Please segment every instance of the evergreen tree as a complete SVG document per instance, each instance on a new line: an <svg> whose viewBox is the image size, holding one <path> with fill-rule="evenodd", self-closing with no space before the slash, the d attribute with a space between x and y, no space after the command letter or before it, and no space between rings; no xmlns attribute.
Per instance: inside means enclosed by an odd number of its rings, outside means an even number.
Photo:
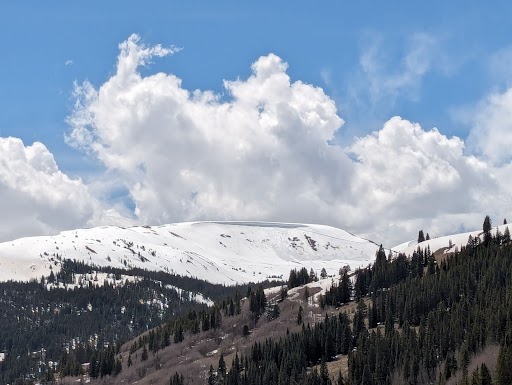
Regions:
<svg viewBox="0 0 512 385"><path fill-rule="evenodd" d="M219 377L223 379L225 377L226 373L226 366L223 353L221 353L218 364L218 368L217 373Z"/></svg>
<svg viewBox="0 0 512 385"><path fill-rule="evenodd" d="M171 377L169 384L172 385L183 385L185 384L184 377L185 376L181 375L177 372Z"/></svg>
<svg viewBox="0 0 512 385"><path fill-rule="evenodd" d="M320 370L320 375L321 385L332 385L332 383L330 379L326 361L322 358Z"/></svg>
<svg viewBox="0 0 512 385"><path fill-rule="evenodd" d="M487 247L492 239L492 233L491 235L492 225L491 220L488 214L486 216L483 223L484 243L485 247L486 245Z"/></svg>
<svg viewBox="0 0 512 385"><path fill-rule="evenodd" d="M507 226L504 231L503 238L503 243L507 243L509 242L511 238L510 236L510 232L508 226Z"/></svg>
<svg viewBox="0 0 512 385"><path fill-rule="evenodd" d="M306 286L304 290L303 299L304 297L304 301L307 305L309 301L309 290L307 286Z"/></svg>
<svg viewBox="0 0 512 385"><path fill-rule="evenodd" d="M115 361L115 363L113 371L114 376L117 376L122 370L122 363L120 358L118 357Z"/></svg>
<svg viewBox="0 0 512 385"><path fill-rule="evenodd" d="M143 350L141 356L141 361L146 361L148 358L148 351L146 347L146 345L144 345Z"/></svg>
<svg viewBox="0 0 512 385"><path fill-rule="evenodd" d="M352 283L349 276L347 272L345 271L341 279L340 286L340 303L347 303L350 301L352 289Z"/></svg>
<svg viewBox="0 0 512 385"><path fill-rule="evenodd" d="M496 385L512 384L512 337L509 335L507 335L504 340L500 347L497 364L496 371Z"/></svg>
<svg viewBox="0 0 512 385"><path fill-rule="evenodd" d="M216 379L214 369L212 365L210 365L208 376L208 385L215 385L216 383Z"/></svg>
<svg viewBox="0 0 512 385"><path fill-rule="evenodd" d="M423 230L420 230L418 236L417 242L420 243L425 241L425 238Z"/></svg>
<svg viewBox="0 0 512 385"><path fill-rule="evenodd" d="M303 308L304 307L300 306L299 307L297 318L297 324L301 325L303 322Z"/></svg>
<svg viewBox="0 0 512 385"><path fill-rule="evenodd" d="M481 381L479 385L492 385L492 377L490 372L487 366L486 366L484 362L481 366L480 371L480 373Z"/></svg>

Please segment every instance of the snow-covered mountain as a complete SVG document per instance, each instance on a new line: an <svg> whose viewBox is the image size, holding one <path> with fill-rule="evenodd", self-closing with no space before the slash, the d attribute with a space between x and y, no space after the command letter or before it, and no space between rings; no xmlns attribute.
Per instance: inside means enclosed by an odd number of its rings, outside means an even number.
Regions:
<svg viewBox="0 0 512 385"><path fill-rule="evenodd" d="M60 261L64 259L75 259L91 264L127 269L136 267L156 271L160 270L207 280L214 283L232 284L281 277L287 279L290 270L294 268L313 268L317 273L324 267L329 274L336 274L341 266L349 265L352 269L373 262L378 245L337 228L319 225L257 222L192 222L165 225L122 228L118 227L103 227L66 231L54 236L31 237L0 243L0 281L13 280L27 280L47 275L60 269Z"/></svg>
<svg viewBox="0 0 512 385"><path fill-rule="evenodd" d="M419 247L426 250L428 246L432 252L443 250L444 253L450 253L461 249L462 246L466 246L470 235L473 239L480 238L480 241L483 241L483 231L481 230L474 231L456 234L435 238L419 243L416 241L409 241L392 248L392 251L404 253L407 255L411 255ZM501 234L503 234L508 226L506 223L505 225L501 225L492 229L492 234L495 235L498 228Z"/></svg>

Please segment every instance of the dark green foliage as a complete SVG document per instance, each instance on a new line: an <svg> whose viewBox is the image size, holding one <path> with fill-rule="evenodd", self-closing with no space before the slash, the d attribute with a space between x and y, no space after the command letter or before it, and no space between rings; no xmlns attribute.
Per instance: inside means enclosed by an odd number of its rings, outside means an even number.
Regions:
<svg viewBox="0 0 512 385"><path fill-rule="evenodd" d="M267 300L264 291L263 286L259 285L255 293L251 291L249 299L250 306L250 310L252 314L254 319L256 320L265 312L267 305Z"/></svg>
<svg viewBox="0 0 512 385"><path fill-rule="evenodd" d="M280 300L281 302L285 300L288 296L288 289L284 286L281 287L280 296Z"/></svg>
<svg viewBox="0 0 512 385"><path fill-rule="evenodd" d="M490 215L487 215L484 220L483 225L484 241L484 245L487 247L492 239L492 233L491 235L492 225L491 220L489 216Z"/></svg>
<svg viewBox="0 0 512 385"><path fill-rule="evenodd" d="M493 383L491 374L484 362L481 366L480 371L480 385L492 385L492 383Z"/></svg>
<svg viewBox="0 0 512 385"><path fill-rule="evenodd" d="M221 353L218 364L217 374L221 379L225 377L226 373L226 366L223 353Z"/></svg>
<svg viewBox="0 0 512 385"><path fill-rule="evenodd" d="M303 323L301 307L297 317L303 328L298 333L289 333L277 340L269 339L254 343L245 356L234 356L229 372L221 354L217 372L211 367L207 383L222 385L313 384L324 385L332 383L326 371L328 362L338 355L348 355L348 379L338 377L337 383L359 385L390 385L398 383L418 385L442 383L461 373L466 374L462 384L493 385L511 384L512 346L512 245L493 239L487 244L472 243L438 265L434 262L430 250L417 249L410 259L402 255L392 258L386 256L383 247L379 248L374 265L356 272L354 289L357 307L353 315L327 313L324 320L313 325ZM144 335L137 344L137 350L150 346L161 346L167 328L175 335L178 330L190 331L195 321L204 329L219 325L222 311L225 316L236 312L236 301L226 300L223 304L176 319ZM501 345L495 378L484 364L473 373L466 373L471 358L491 343L497 343ZM109 370L109 364L113 362L111 373L115 372L116 362L115 347L110 351L94 351L90 370L98 377ZM259 317L267 306L263 289L259 286L256 291L248 290L251 312ZM62 361L71 371L76 370L71 356ZM319 370L310 368L318 364Z"/></svg>
<svg viewBox="0 0 512 385"><path fill-rule="evenodd" d="M288 287L289 289L307 284L307 283L314 282L316 277L314 272L312 269L309 274L307 270L304 266L298 271L294 269L290 271L288 283Z"/></svg>
<svg viewBox="0 0 512 385"><path fill-rule="evenodd" d="M172 385L185 385L185 383L184 376L179 374L177 371L171 378L169 384Z"/></svg>
<svg viewBox="0 0 512 385"><path fill-rule="evenodd" d="M144 345L141 356L141 361L146 361L148 358L148 349L147 351L146 345Z"/></svg>
<svg viewBox="0 0 512 385"><path fill-rule="evenodd" d="M0 351L7 353L7 357L0 365L0 383L12 383L21 376L29 375L41 379L54 377L47 365L38 366L38 362L44 356L46 362L66 360L62 347L70 347L75 344L76 350L70 350L69 365L65 362L57 370L64 375L78 375L82 364L89 361L93 350L100 354L105 346L113 346L129 339L168 320L187 314L180 322L181 330L176 322L171 322L153 332L151 340L146 340L147 348L153 353L170 344L173 335L179 342L187 331L195 333L203 329L217 328L220 324L220 310L231 316L240 313L240 290L245 290L251 286L227 287L190 278L172 275L162 272L152 272L136 269L128 271L87 265L81 262L60 259L56 254L53 259L61 263L62 267L58 273L51 272L50 277L26 283L0 282L0 314L4 315L0 332ZM122 285L105 284L100 286L94 282L72 290L60 288L47 289L47 284L67 286L74 283L78 274L89 274L94 277L99 272L107 273L112 278L120 279L122 274L142 277L136 281L128 280ZM220 303L210 310L204 305L191 300L197 292ZM131 354L143 346L135 343L130 349ZM183 288L180 295L173 287ZM268 281L260 287L268 287ZM98 333L98 339L93 338Z"/></svg>
<svg viewBox="0 0 512 385"><path fill-rule="evenodd" d="M306 286L304 289L303 298L305 303L307 304L309 301L310 294L309 292L309 288Z"/></svg>
<svg viewBox="0 0 512 385"><path fill-rule="evenodd" d="M508 226L507 226L504 231L502 243L506 243L510 242L511 238L510 233Z"/></svg>
<svg viewBox="0 0 512 385"><path fill-rule="evenodd" d="M288 334L277 341L269 339L254 344L249 354L241 358L233 375L222 375L223 369L214 379L219 384L263 385L270 384L331 384L325 364L337 355L348 354L349 371L348 380L338 377L338 384L390 385L396 383L420 385L445 382L466 369L472 356L491 343L502 342L494 385L511 384L510 369L512 362L510 337L505 337L506 330L512 333L512 247L492 243L487 247L466 248L441 264L434 274L420 275L418 265L423 269L428 265L431 252L418 250L411 260L400 258L384 260L379 254L379 265L358 271L371 296L371 304L367 307L361 298L351 321L346 314L331 316L327 314L324 321L313 325L303 325L301 332ZM468 373L462 383L490 384L493 379L487 367L483 366L473 373ZM365 323L371 319L371 323L383 325L368 331ZM314 365L320 365L320 371L307 369ZM379 275L377 282L372 278Z"/></svg>
<svg viewBox="0 0 512 385"><path fill-rule="evenodd" d="M344 271L339 285L333 284L330 289L326 292L325 299L325 304L333 306L339 306L346 303L350 301L353 288L349 277L348 272Z"/></svg>
<svg viewBox="0 0 512 385"><path fill-rule="evenodd" d="M509 319L509 329L508 334L504 337L500 347L496 371L496 385L512 384L512 326Z"/></svg>

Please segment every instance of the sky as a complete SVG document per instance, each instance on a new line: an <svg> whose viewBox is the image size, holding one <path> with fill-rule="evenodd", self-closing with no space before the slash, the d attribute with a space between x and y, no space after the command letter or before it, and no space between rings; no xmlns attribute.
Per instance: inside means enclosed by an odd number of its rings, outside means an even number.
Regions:
<svg viewBox="0 0 512 385"><path fill-rule="evenodd" d="M143 5L134 1L45 2L8 0L0 3L0 210L0 241L34 235L53 234L66 229L104 225L158 224L198 220L250 220L316 223L336 226L389 246L416 238L420 228L435 237L479 228L488 213L496 224L511 216L512 104L512 45L511 2L495 1L492 7L477 1L383 2L321 2L154 1Z"/></svg>

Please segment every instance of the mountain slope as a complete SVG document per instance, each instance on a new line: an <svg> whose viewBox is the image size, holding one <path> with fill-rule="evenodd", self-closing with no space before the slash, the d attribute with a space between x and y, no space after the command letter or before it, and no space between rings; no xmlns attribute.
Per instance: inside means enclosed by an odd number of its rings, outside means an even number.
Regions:
<svg viewBox="0 0 512 385"><path fill-rule="evenodd" d="M444 248L443 253L448 253L456 251L455 249L461 250L461 247L467 245L470 236L474 239L479 238L481 243L483 240L483 230L476 230L474 231L456 234L435 238L419 243L416 241L410 241L396 246L391 249L394 251L403 253L410 256L419 247L426 250L428 246L432 252L440 251ZM505 230L509 225L507 224L492 228L491 233L495 236L497 229L502 234L504 234Z"/></svg>
<svg viewBox="0 0 512 385"><path fill-rule="evenodd" d="M75 259L86 263L127 269L135 267L156 271L162 271L204 279L214 283L233 284L282 277L286 279L291 269L305 267L318 271L324 268L330 273L337 273L341 266L348 265L352 268L368 264L374 260L377 244L357 237L343 230L327 226L315 225L259 222L192 222L166 225L123 228L117 227L104 227L66 231L54 236L24 238L0 244L0 281L13 280L27 280L49 275L52 270L60 270L61 259Z"/></svg>

